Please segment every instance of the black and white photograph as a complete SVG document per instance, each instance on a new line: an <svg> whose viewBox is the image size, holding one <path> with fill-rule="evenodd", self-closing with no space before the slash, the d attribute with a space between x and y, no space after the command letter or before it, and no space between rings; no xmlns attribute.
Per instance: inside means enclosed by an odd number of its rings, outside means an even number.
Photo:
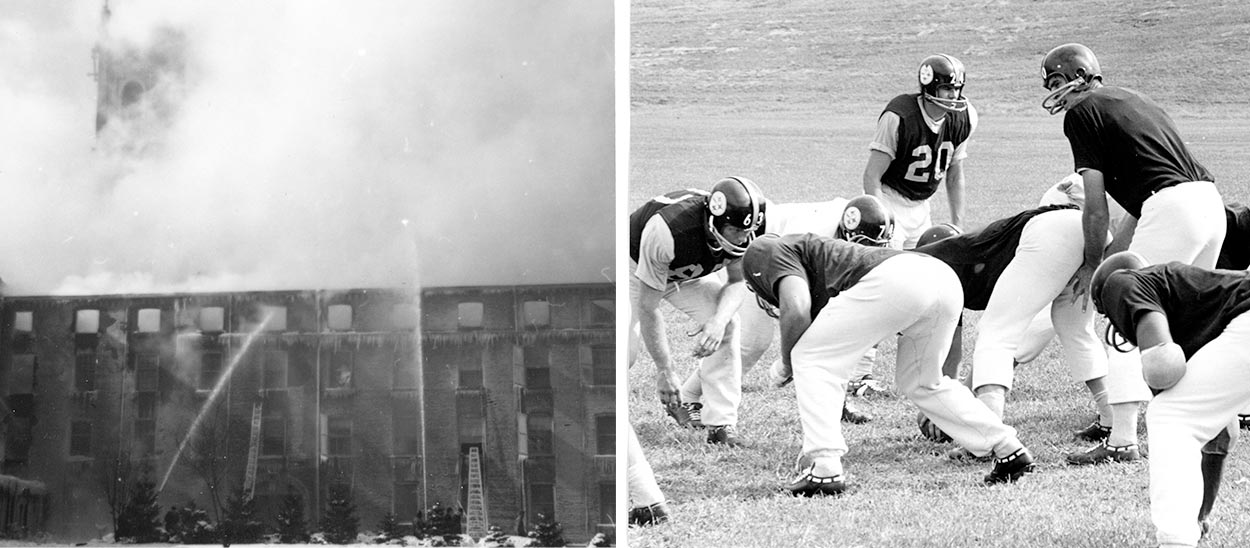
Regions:
<svg viewBox="0 0 1250 548"><path fill-rule="evenodd" d="M0 6L0 187L5 195L0 232L0 545L200 545L603 546L617 544L616 383L616 22L612 1L215 1L97 0L46 2L20 0Z"/></svg>
<svg viewBox="0 0 1250 548"><path fill-rule="evenodd" d="M629 3L629 176L623 188L628 228L629 289L627 499L628 546L1053 547L1250 546L1250 462L1238 438L1250 429L1249 184L1250 105L1240 55L1250 49L1250 12L1242 5L1211 2L1068 2L1001 0L978 2L692 2L640 0Z"/></svg>

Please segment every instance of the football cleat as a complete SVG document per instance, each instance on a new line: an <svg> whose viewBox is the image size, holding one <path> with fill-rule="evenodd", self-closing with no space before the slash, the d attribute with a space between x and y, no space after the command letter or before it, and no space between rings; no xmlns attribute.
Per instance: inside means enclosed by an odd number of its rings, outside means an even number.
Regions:
<svg viewBox="0 0 1250 548"><path fill-rule="evenodd" d="M680 427L687 428L704 428L701 419L701 403L695 402L675 403L666 404L665 409L668 415L674 419Z"/></svg>
<svg viewBox="0 0 1250 548"><path fill-rule="evenodd" d="M1067 463L1074 465L1092 465L1113 462L1132 462L1141 459L1141 455L1136 444L1132 444L1124 446L1112 446L1105 441L1085 452L1071 453L1066 456Z"/></svg>
<svg viewBox="0 0 1250 548"><path fill-rule="evenodd" d="M851 380L848 384L847 393L859 397L864 397L878 395L889 395L888 391L882 383L874 378L870 375L866 375L858 379Z"/></svg>
<svg viewBox="0 0 1250 548"><path fill-rule="evenodd" d="M871 416L856 409L844 402L841 418L841 421L853 424L863 424L872 420Z"/></svg>
<svg viewBox="0 0 1250 548"><path fill-rule="evenodd" d="M951 437L943 431L926 415L921 411L917 411L917 424L922 436L931 441L939 443L944 443L954 441Z"/></svg>
<svg viewBox="0 0 1250 548"><path fill-rule="evenodd" d="M990 455L982 456L977 456L970 451L962 447L957 447L945 453L947 458L954 461L967 462L989 462L993 459Z"/></svg>
<svg viewBox="0 0 1250 548"><path fill-rule="evenodd" d="M1100 442L1108 438L1112 428L1101 424L1099 419L1095 419L1085 428L1074 432L1074 437L1079 440L1090 442Z"/></svg>
<svg viewBox="0 0 1250 548"><path fill-rule="evenodd" d="M848 488L842 473L827 477L817 476L813 474L815 466L813 465L804 473L800 475L786 486L786 490L793 496L811 497L816 495L829 496L836 496L844 493Z"/></svg>
<svg viewBox="0 0 1250 548"><path fill-rule="evenodd" d="M1239 425L1240 429L1245 430L1250 430L1250 415L1238 415Z"/></svg>
<svg viewBox="0 0 1250 548"><path fill-rule="evenodd" d="M780 388L785 386L793 381L792 369L784 364L781 360L777 360L769 367L769 376L770 386L776 388Z"/></svg>
<svg viewBox="0 0 1250 548"><path fill-rule="evenodd" d="M987 486L1002 483L1013 483L1025 474L1035 470L1034 460L1027 448L1022 447L1006 457L994 459L994 465L989 474L984 477L984 482Z"/></svg>
<svg viewBox="0 0 1250 548"><path fill-rule="evenodd" d="M736 432L736 427L732 425L725 425L721 426L712 426L709 431L706 442L715 445L724 445L730 447L737 447L745 445L743 441L738 436Z"/></svg>
<svg viewBox="0 0 1250 548"><path fill-rule="evenodd" d="M652 525L666 522L669 518L669 511L665 502L659 502L648 506L641 506L630 509L628 517L629 525L639 527Z"/></svg>

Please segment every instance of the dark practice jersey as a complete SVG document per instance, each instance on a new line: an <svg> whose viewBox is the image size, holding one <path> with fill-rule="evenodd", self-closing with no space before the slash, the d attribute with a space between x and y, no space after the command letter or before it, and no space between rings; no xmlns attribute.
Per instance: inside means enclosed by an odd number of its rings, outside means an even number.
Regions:
<svg viewBox="0 0 1250 548"><path fill-rule="evenodd" d="M630 217L630 258L636 262L640 261L640 252L643 230L651 218L656 215L660 216L671 232L673 243L673 258L667 266L667 281L671 283L702 277L720 270L735 258L721 252L713 251L709 245L711 237L707 231L708 213L706 207L707 191L690 189L671 192L651 199L632 213Z"/></svg>
<svg viewBox="0 0 1250 548"><path fill-rule="evenodd" d="M809 233L779 236L771 235L755 239L742 259L748 285L754 293L768 304L775 307L779 306L777 291L779 281L786 276L799 276L808 282L811 300L811 317L815 318L828 301L856 283L871 270L887 259L904 252L887 248L870 247Z"/></svg>
<svg viewBox="0 0 1250 548"><path fill-rule="evenodd" d="M1227 228L1226 234L1215 268L1223 269L1244 270L1250 267L1250 208L1237 202L1225 205Z"/></svg>
<svg viewBox="0 0 1250 548"><path fill-rule="evenodd" d="M1214 181L1213 176L1189 152L1170 117L1151 100L1132 90L1116 87L1104 86L1095 89L1064 116L1064 131L1072 148L1076 171L1092 168L1103 173L1106 192L1134 217L1139 219L1143 202L1154 193L1165 188L1190 181Z"/></svg>
<svg viewBox="0 0 1250 548"><path fill-rule="evenodd" d="M924 200L932 196L943 181L958 146L968 139L972 130L968 112L947 112L938 132L931 131L925 120L918 101L919 93L898 95L888 103L883 111L896 113L900 117L895 156L882 176L881 182L910 200Z"/></svg>
<svg viewBox="0 0 1250 548"><path fill-rule="evenodd" d="M1135 326L1140 317L1151 310L1167 315L1170 332L1174 342L1181 346L1187 358L1222 333L1231 320L1250 309L1250 272L1228 270L1209 270L1177 262L1149 266L1136 271L1128 270L1114 272L1107 279L1103 290L1102 301L1107 317L1119 332L1130 342L1137 344Z"/></svg>
<svg viewBox="0 0 1250 548"><path fill-rule="evenodd" d="M985 310L997 281L1010 262L1014 259L1024 226L1036 215L1051 211L1066 209L1078 209L1073 205L1064 204L1047 206L1024 211L1013 216L995 221L979 230L946 238L914 249L914 251L928 254L948 264L960 279L964 294L964 307L971 310Z"/></svg>

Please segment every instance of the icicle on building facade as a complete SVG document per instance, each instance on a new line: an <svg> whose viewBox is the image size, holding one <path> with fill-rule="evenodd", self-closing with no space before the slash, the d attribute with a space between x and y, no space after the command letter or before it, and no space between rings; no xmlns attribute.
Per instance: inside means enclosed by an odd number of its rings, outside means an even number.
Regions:
<svg viewBox="0 0 1250 548"><path fill-rule="evenodd" d="M159 499L162 508L194 502L210 512L250 478L260 514L268 523L286 494L302 495L310 519L319 515L331 483L349 483L363 528L371 528L389 511L405 522L436 503L464 508L466 525L473 528L531 526L539 512L556 516L570 541L582 542L611 525L615 493L615 392L613 287L609 284L424 289L421 300L399 290L303 291L75 297L6 297L0 309L0 379L5 379L3 401L11 411L4 430L2 473L45 488L51 499L47 529L60 538L84 540L110 532L109 479L122 469L133 478L146 473L156 484L170 474ZM192 423L211 398L214 402L179 454ZM227 373L221 394L213 399L211 391Z"/></svg>

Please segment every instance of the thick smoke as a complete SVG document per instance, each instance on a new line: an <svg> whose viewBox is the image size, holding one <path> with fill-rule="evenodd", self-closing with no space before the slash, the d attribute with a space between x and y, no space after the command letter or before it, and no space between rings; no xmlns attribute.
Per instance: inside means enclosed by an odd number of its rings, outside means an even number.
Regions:
<svg viewBox="0 0 1250 548"><path fill-rule="evenodd" d="M612 3L608 2L264 2L144 2L113 0L107 26L101 27L100 5L30 2L6 6L0 29L0 94L6 121L0 132L0 189L7 198L0 214L0 272L11 294L73 294L407 286L419 278L426 285L528 284L602 281L613 263L614 152ZM169 31L175 32L186 67L180 78L150 90L140 122L112 119L99 140L94 133L96 85L91 78L91 48L105 35L104 49L156 51L169 47Z"/></svg>

